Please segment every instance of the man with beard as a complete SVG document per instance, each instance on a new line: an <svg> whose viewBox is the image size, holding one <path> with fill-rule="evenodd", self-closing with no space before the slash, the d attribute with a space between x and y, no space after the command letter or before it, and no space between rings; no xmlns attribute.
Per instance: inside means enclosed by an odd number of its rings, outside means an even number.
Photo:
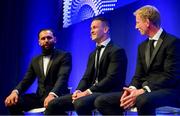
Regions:
<svg viewBox="0 0 180 116"><path fill-rule="evenodd" d="M43 107L47 107L49 102L57 97L59 97L65 94L69 93L68 88L68 83L69 75L71 71L72 63L72 61L70 53L69 53L55 49L56 38L53 33L52 30L48 29L44 29L39 32L38 38L39 36L39 45L41 46L42 50L42 54L32 59L31 63L24 77L24 78L16 87L6 99L5 101L5 105L9 110L11 114L23 114L23 111L27 111L33 108ZM38 81L38 87L36 93L26 94L23 93L30 87L30 85L35 81L36 77Z"/></svg>

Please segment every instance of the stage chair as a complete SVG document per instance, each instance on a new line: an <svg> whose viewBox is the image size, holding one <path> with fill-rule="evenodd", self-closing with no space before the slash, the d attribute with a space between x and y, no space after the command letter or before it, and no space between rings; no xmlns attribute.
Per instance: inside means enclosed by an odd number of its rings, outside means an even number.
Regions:
<svg viewBox="0 0 180 116"><path fill-rule="evenodd" d="M180 115L180 108L172 107L168 106L164 106L162 107L156 108L156 114L157 116L159 115L163 116L161 115Z"/></svg>
<svg viewBox="0 0 180 116"><path fill-rule="evenodd" d="M156 108L156 116L163 116L167 115L165 116L172 115L178 115L179 116L180 114L180 108L172 107L168 106L164 106L162 107ZM137 112L137 108L135 107L133 108L129 109L131 110L127 110L124 112L124 116L134 115L138 116Z"/></svg>
<svg viewBox="0 0 180 116"><path fill-rule="evenodd" d="M92 112L92 116L102 116L102 114L100 114L100 112L96 109L95 108Z"/></svg>
<svg viewBox="0 0 180 116"><path fill-rule="evenodd" d="M45 108L43 107L41 108L35 108L28 111L24 112L25 115L43 115L43 114L45 110Z"/></svg>
<svg viewBox="0 0 180 116"><path fill-rule="evenodd" d="M137 107L132 107L134 108L130 108L129 110L124 111L124 115L123 113L124 116L134 115L138 115L137 112Z"/></svg>

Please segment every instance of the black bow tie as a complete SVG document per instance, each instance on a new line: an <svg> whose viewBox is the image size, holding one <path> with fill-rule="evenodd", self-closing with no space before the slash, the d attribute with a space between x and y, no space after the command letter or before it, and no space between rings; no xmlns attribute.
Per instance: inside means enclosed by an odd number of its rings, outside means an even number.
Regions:
<svg viewBox="0 0 180 116"><path fill-rule="evenodd" d="M102 50L100 49L106 47L103 45L99 45L101 46L96 46L96 50L99 50L97 51Z"/></svg>

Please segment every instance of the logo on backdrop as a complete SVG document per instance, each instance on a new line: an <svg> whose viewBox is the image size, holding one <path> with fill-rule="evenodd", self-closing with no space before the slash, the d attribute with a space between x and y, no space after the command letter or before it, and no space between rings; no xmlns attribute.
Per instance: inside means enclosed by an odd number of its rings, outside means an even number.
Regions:
<svg viewBox="0 0 180 116"><path fill-rule="evenodd" d="M115 6L117 2L117 0L63 0L63 27L65 28L73 24L80 22L84 20L100 14L106 13L105 12L114 10Z"/></svg>

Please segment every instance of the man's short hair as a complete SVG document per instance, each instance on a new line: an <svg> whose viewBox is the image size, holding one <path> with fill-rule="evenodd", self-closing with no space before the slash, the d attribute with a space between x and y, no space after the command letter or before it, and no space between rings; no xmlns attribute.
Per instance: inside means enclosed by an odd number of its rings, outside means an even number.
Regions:
<svg viewBox="0 0 180 116"><path fill-rule="evenodd" d="M39 34L43 31L51 31L54 37L55 37L55 34L53 29L41 29L38 33L38 40L39 38Z"/></svg>
<svg viewBox="0 0 180 116"><path fill-rule="evenodd" d="M101 20L99 21L103 22L103 24L109 28L110 28L110 23L108 19L104 17L97 17L93 19L93 21L97 20Z"/></svg>
<svg viewBox="0 0 180 116"><path fill-rule="evenodd" d="M135 17L137 14L142 18L142 20L150 19L148 20L153 23L153 25L157 26L155 27L160 27L161 22L160 15L160 14L157 8L153 6L149 5L145 5L147 6L144 6L136 10L134 13Z"/></svg>

